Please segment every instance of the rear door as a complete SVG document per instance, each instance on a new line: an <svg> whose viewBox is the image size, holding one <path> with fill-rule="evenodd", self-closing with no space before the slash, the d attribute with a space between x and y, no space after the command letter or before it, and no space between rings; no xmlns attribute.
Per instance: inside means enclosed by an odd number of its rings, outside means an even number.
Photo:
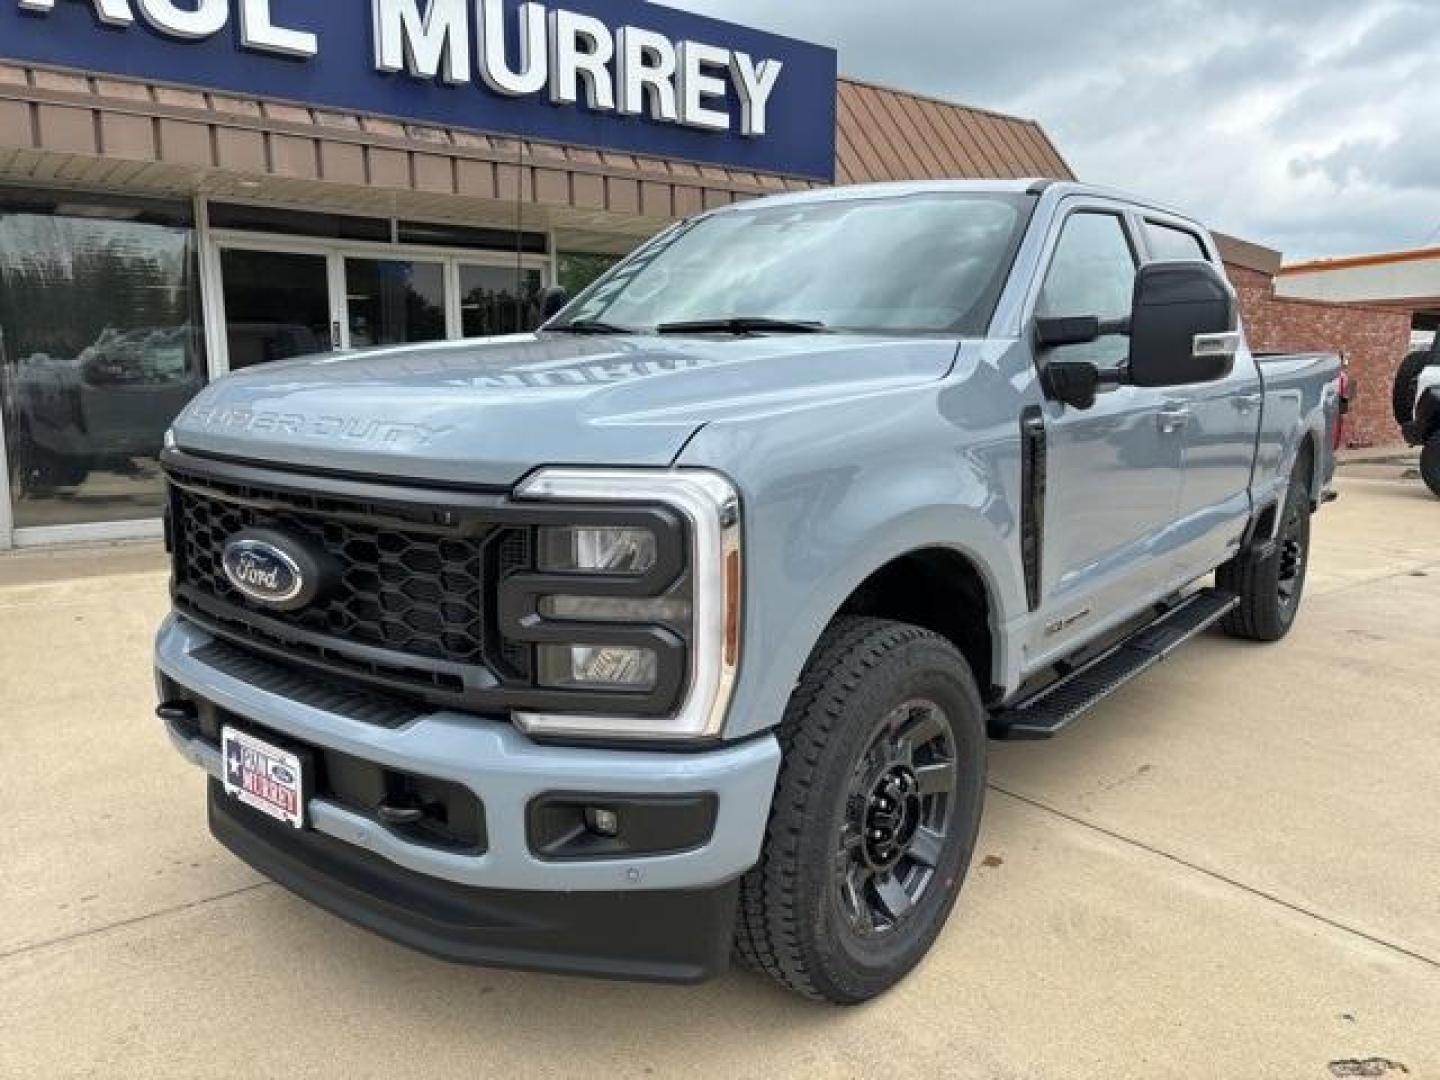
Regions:
<svg viewBox="0 0 1440 1080"><path fill-rule="evenodd" d="M1181 481L1183 435L1174 430L1164 414L1164 391L1123 385L1100 392L1093 407L1081 410L1050 400L1044 406L1046 476L1038 617L1030 634L1028 662L1033 668L1061 655L1146 606L1161 589L1161 567L1168 559ZM1121 207L1099 200L1070 200L1051 237L1051 250L1034 306L1035 316L1095 316L1105 320L1129 318L1141 250L1133 233L1134 222ZM1091 343L1051 349L1038 355L1038 363L1085 359L1105 369L1115 369L1128 357L1129 338L1114 335Z"/></svg>
<svg viewBox="0 0 1440 1080"><path fill-rule="evenodd" d="M1250 485L1264 400L1259 366L1247 347L1238 353L1233 371L1226 379L1213 383L1168 388L1165 392L1167 412L1184 427L1183 475L1176 518L1177 542L1169 583L1177 585L1208 573L1236 548L1251 514ZM1146 215L1141 232L1148 261L1205 260L1222 265L1192 224L1163 216Z"/></svg>

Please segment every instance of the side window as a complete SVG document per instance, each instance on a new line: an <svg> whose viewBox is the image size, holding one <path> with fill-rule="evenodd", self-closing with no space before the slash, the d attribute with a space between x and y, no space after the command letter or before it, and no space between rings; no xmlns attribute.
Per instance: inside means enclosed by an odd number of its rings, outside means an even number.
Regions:
<svg viewBox="0 0 1440 1080"><path fill-rule="evenodd" d="M1101 212L1081 212L1066 219L1039 297L1036 314L1049 317L1094 316L1102 320L1124 319L1130 316L1136 275L1136 260L1120 216ZM1069 360L1086 360L1106 368L1119 365L1128 353L1128 339L1119 336L1102 338L1095 342L1056 349L1055 354Z"/></svg>
<svg viewBox="0 0 1440 1080"><path fill-rule="evenodd" d="M1147 221L1145 226L1148 245L1155 261L1165 262L1174 261L1209 261L1209 257L1199 237L1190 231L1154 222Z"/></svg>

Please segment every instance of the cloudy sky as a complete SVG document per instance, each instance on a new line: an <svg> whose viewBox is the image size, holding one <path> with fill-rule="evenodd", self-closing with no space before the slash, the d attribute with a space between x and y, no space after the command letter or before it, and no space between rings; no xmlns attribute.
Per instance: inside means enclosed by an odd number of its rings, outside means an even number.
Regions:
<svg viewBox="0 0 1440 1080"><path fill-rule="evenodd" d="M1080 178L1140 190L1188 208L1215 228L1282 249L1291 259L1440 243L1440 0L955 0L664 0L667 4L836 46L844 73L1040 120Z"/></svg>

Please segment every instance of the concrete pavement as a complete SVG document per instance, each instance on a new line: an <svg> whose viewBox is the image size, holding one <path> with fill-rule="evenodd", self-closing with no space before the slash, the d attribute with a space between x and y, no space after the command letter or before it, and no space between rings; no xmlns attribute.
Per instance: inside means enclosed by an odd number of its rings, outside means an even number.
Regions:
<svg viewBox="0 0 1440 1080"><path fill-rule="evenodd" d="M1208 635L1052 742L995 747L988 811L974 870L950 925L922 970L890 996L857 1011L814 1007L741 972L696 990L616 984L444 966L372 937L298 901L233 860L205 834L201 777L171 752L151 714L148 640L165 607L164 573L155 551L0 558L0 700L6 716L0 760L0 1076L428 1076L715 1075L719 1076L1230 1077L1440 1076L1440 749L1432 694L1440 636L1440 505L1417 483L1367 471L1343 482L1344 500L1317 519L1313 574L1300 628L1281 646L1251 646Z"/></svg>

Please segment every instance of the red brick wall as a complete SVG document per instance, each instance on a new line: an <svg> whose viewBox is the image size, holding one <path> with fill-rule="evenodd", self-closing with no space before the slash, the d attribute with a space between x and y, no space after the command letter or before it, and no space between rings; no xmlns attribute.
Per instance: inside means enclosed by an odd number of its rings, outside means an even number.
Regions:
<svg viewBox="0 0 1440 1080"><path fill-rule="evenodd" d="M1390 411L1394 372L1408 350L1411 324L1410 312L1362 305L1281 298L1275 297L1273 278L1261 272L1231 264L1226 269L1239 295L1250 346L1260 351L1328 351L1342 354L1358 384L1358 395L1347 423L1347 445L1352 448L1403 445L1403 439Z"/></svg>

